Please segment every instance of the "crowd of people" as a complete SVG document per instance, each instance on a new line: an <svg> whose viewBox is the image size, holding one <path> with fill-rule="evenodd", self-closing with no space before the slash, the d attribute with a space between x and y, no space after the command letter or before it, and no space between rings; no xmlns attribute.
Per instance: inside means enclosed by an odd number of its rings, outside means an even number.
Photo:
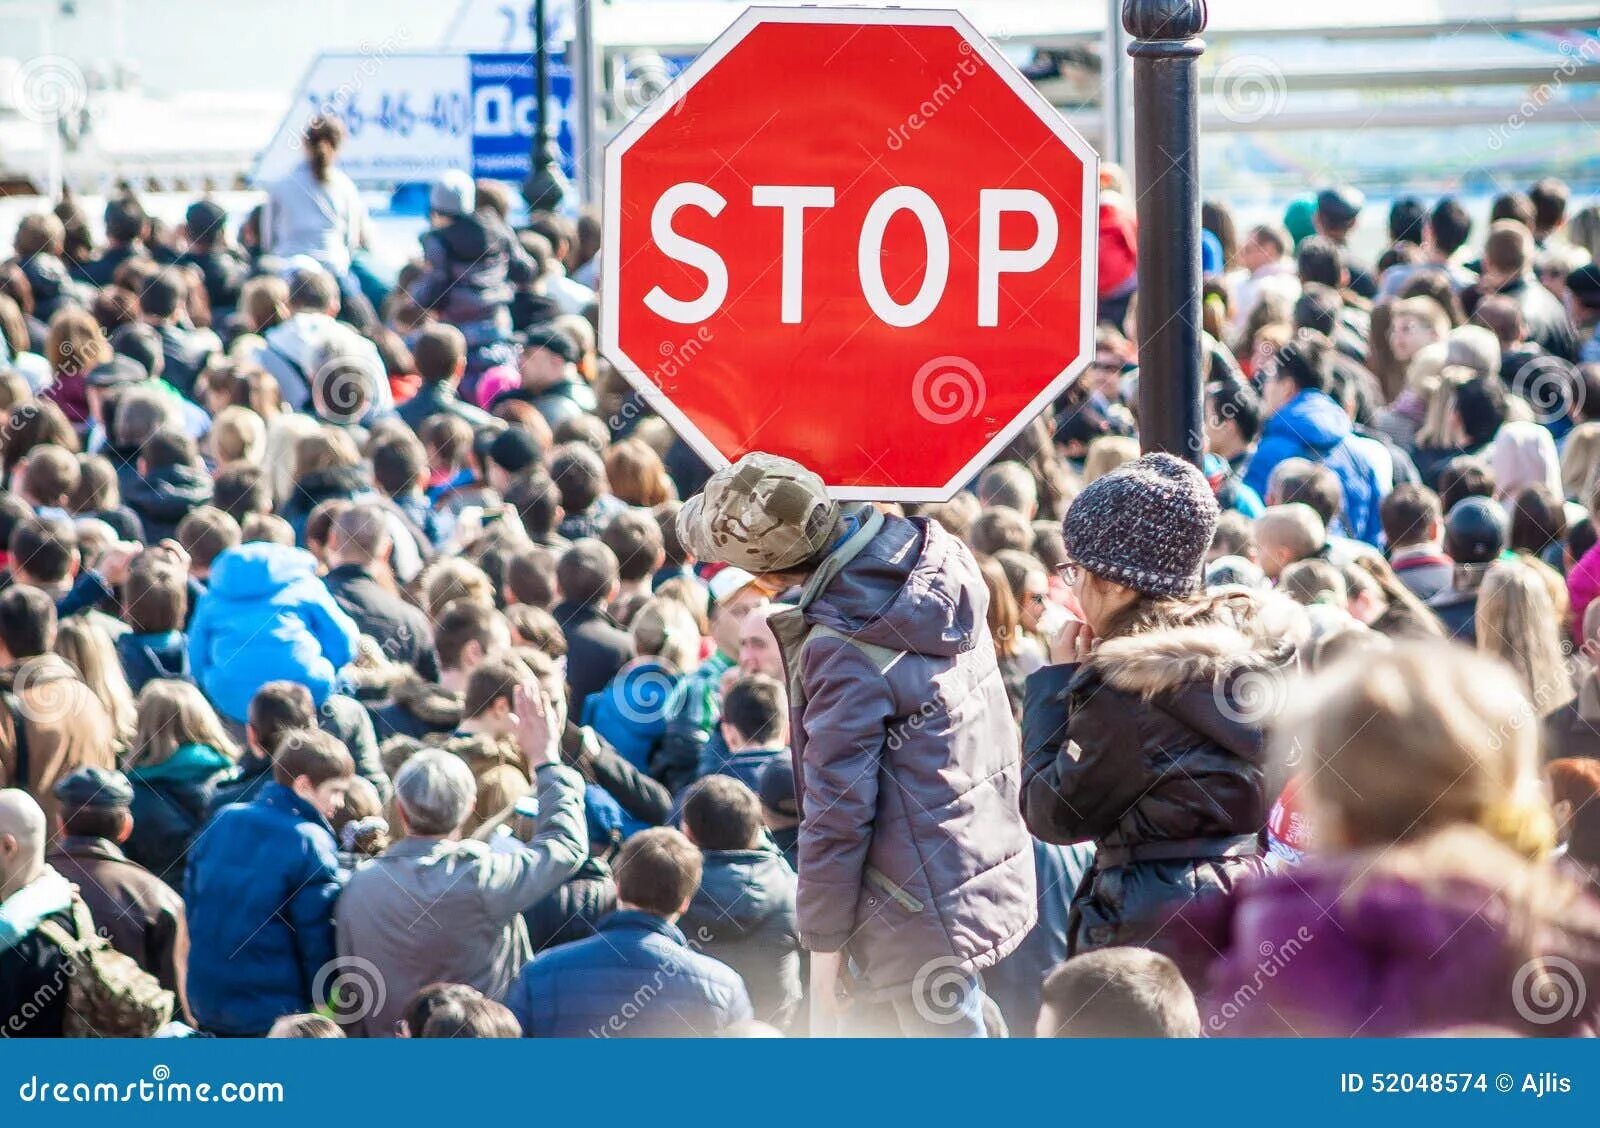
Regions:
<svg viewBox="0 0 1600 1128"><path fill-rule="evenodd" d="M1497 198L1485 231L1456 199L1395 201L1382 257L1367 263L1349 248L1365 203L1353 188L1330 187L1245 232L1221 204L1206 205L1204 468L1138 447L1139 314L1133 214L1118 169L1102 174L1100 324L1086 374L949 503L840 504L804 466L758 451L713 472L596 352L597 218L536 212L514 229L507 187L449 172L433 183L418 258L391 279L371 268L362 196L339 170L340 123L320 118L305 133L305 160L238 229L206 198L167 228L124 191L107 202L102 242L73 200L24 218L0 274L0 689L0 1030L7 1036L1189 1036L1596 1032L1600 996L1600 388L1600 208L1576 208L1555 180Z"/></svg>

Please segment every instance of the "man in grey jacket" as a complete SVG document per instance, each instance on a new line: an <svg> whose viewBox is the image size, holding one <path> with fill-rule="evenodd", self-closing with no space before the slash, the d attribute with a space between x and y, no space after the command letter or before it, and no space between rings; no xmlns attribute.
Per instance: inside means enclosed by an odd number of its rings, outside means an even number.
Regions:
<svg viewBox="0 0 1600 1128"><path fill-rule="evenodd" d="M1036 921L1035 878L1030 838L1019 815L1020 745L986 621L987 591L971 551L934 522L886 515L868 505L842 507L829 498L819 477L790 460L756 451L716 473L679 514L679 531L686 549L700 559L724 561L756 574L772 595L798 587L794 608L770 617L789 681L792 742L801 815L797 915L802 944L811 951L812 1033L982 1036L980 972L1014 950Z"/></svg>
<svg viewBox="0 0 1600 1128"><path fill-rule="evenodd" d="M533 953L521 913L563 884L587 856L582 777L561 763L559 711L535 682L515 690L516 734L537 789L536 833L527 844L507 834L489 841L461 840L461 828L472 813L477 787L465 762L443 749L423 751L410 758L395 776L395 805L405 836L353 873L337 908L338 976L348 977L348 1013L339 1016L356 1034L391 1037L408 1002L424 986L439 981L468 984L498 999Z"/></svg>

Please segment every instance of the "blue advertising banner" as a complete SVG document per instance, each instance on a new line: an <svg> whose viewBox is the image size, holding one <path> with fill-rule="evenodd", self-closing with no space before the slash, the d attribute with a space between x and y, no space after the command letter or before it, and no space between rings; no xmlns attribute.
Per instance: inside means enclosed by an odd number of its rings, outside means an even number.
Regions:
<svg viewBox="0 0 1600 1128"><path fill-rule="evenodd" d="M461 1123L551 1124L642 1118L660 1126L884 1124L973 1128L1008 1123L1224 1124L1379 1125L1583 1123L1600 1109L1593 1041L1524 1039L1076 1041L885 1041L866 1044L845 1040L571 1041L371 1040L12 1041L0 1048L0 1123L6 1126L272 1124L355 1118L368 1123Z"/></svg>
<svg viewBox="0 0 1600 1128"><path fill-rule="evenodd" d="M531 148L537 126L535 68L530 55L514 53L472 53L468 58L468 76L472 123L471 142L472 176L521 182L531 169ZM565 62L558 57L549 63L550 93L547 117L554 122L563 170L569 178L575 175L574 144L569 110L573 97L572 73Z"/></svg>

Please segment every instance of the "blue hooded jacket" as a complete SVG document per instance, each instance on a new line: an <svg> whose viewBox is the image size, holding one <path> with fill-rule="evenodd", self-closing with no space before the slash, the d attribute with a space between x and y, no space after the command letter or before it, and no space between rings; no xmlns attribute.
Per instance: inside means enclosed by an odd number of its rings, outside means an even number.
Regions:
<svg viewBox="0 0 1600 1128"><path fill-rule="evenodd" d="M1373 467L1351 442L1352 424L1344 409L1324 393L1305 389L1267 419L1259 443L1245 473L1244 484L1264 498L1272 471L1285 459L1297 457L1326 465L1340 480L1344 509L1329 532L1340 532L1373 545L1381 543L1380 487Z"/></svg>
<svg viewBox="0 0 1600 1128"><path fill-rule="evenodd" d="M214 560L209 588L199 602L190 626L188 641L190 666L197 682L219 711L238 723L246 720L251 697L267 682L282 679L306 684L318 706L333 692L338 671L353 658L359 637L358 627L337 605L316 572L315 558L302 549L253 541L228 550Z"/></svg>

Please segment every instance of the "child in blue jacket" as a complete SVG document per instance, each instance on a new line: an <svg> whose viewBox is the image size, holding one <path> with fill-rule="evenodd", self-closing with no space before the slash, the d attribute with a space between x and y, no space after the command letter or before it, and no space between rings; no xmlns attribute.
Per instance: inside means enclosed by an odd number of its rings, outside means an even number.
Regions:
<svg viewBox="0 0 1600 1128"><path fill-rule="evenodd" d="M359 637L358 627L337 605L316 572L315 558L303 549L253 541L225 551L213 561L208 591L201 597L189 629L188 646L192 675L218 710L237 723L245 723L251 698L267 681L286 680L307 685L318 707L334 690L339 670L354 658Z"/></svg>

